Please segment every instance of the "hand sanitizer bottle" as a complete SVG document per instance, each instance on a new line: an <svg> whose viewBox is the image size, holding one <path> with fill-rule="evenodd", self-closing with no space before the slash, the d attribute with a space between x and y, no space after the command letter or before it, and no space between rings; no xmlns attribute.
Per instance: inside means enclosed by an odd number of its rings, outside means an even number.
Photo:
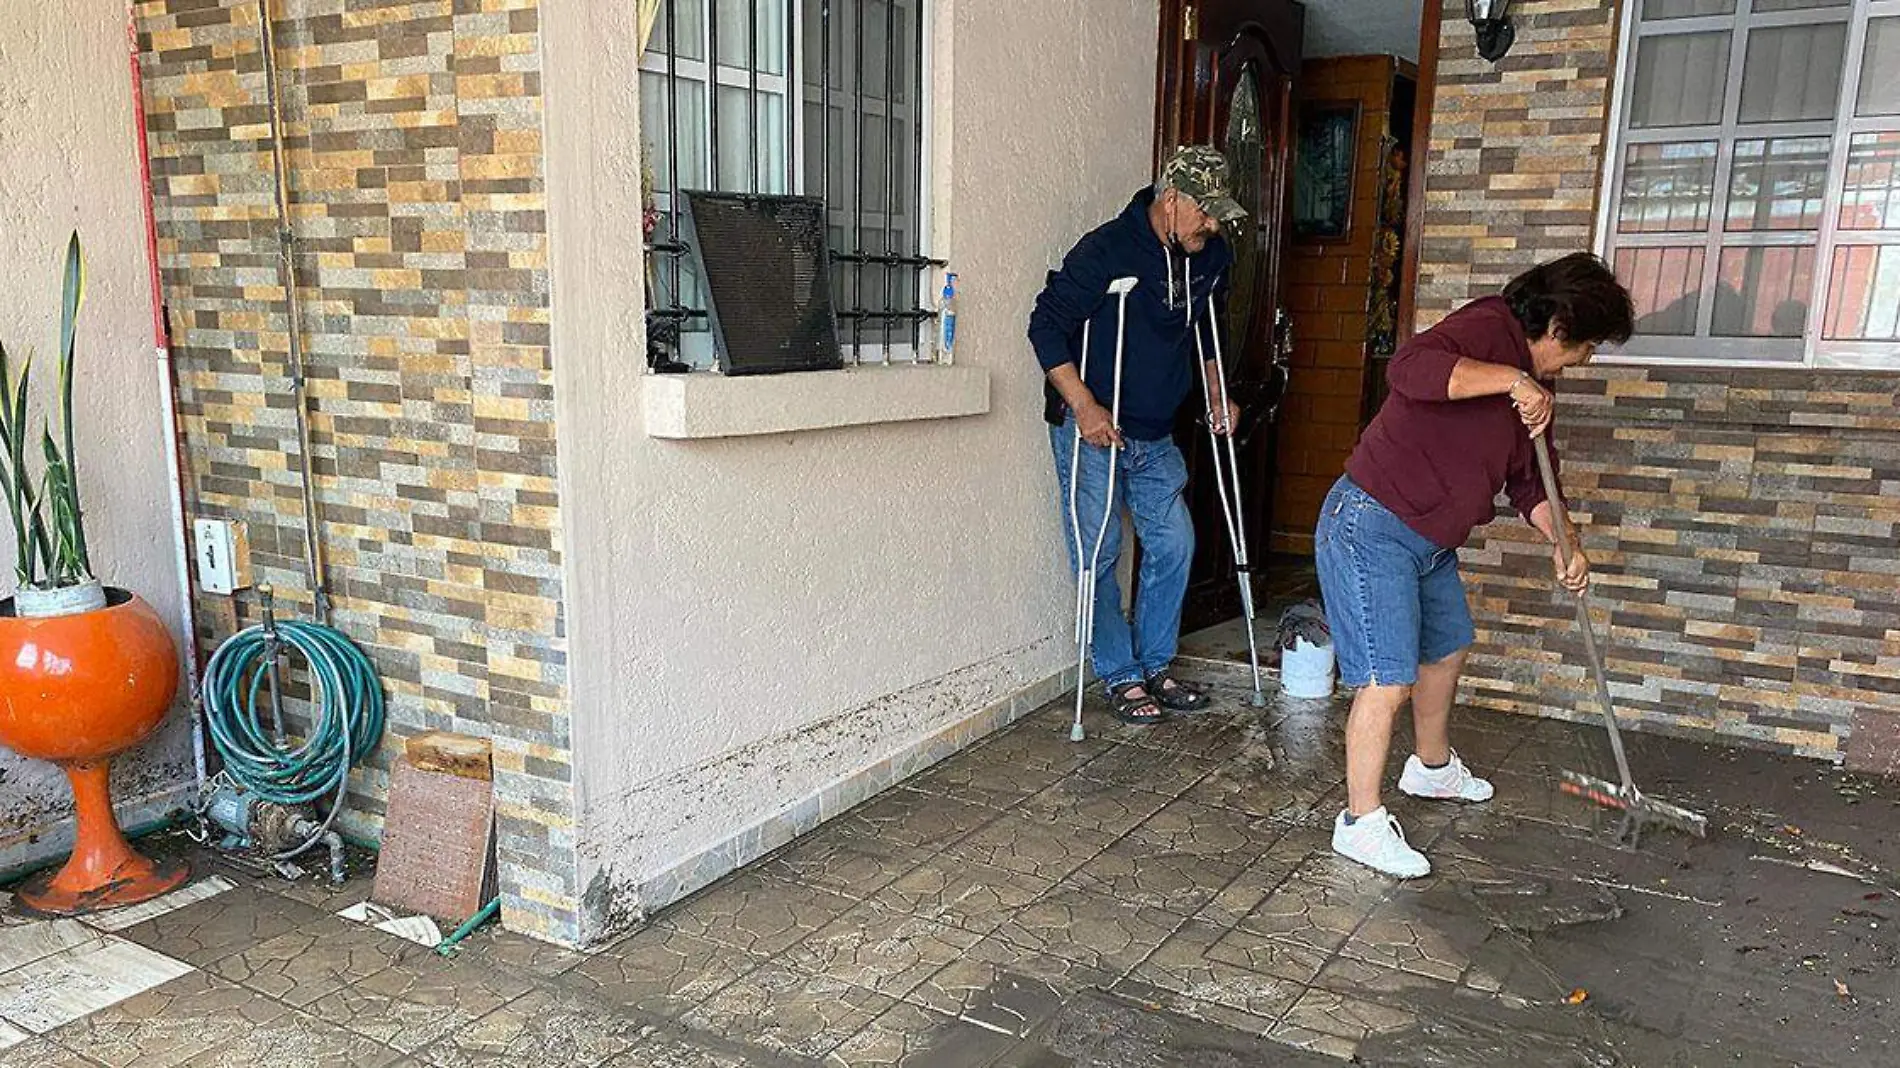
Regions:
<svg viewBox="0 0 1900 1068"><path fill-rule="evenodd" d="M927 356L942 364L953 363L957 312L956 291L957 273L948 273L939 296L937 311L938 317L936 333Z"/></svg>

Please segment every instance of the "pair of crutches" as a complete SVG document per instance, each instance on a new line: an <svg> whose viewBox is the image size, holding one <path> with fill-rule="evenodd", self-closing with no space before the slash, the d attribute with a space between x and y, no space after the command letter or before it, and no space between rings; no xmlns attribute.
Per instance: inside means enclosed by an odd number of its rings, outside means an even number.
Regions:
<svg viewBox="0 0 1900 1068"><path fill-rule="evenodd" d="M1216 398L1203 374L1203 394L1207 409L1207 426L1222 511L1233 550L1249 644L1255 707L1265 706L1254 627L1254 607L1241 506L1237 456L1232 427L1225 426L1227 390L1223 358L1212 292L1208 295L1209 329L1213 335L1214 361L1221 408L1216 412ZM1115 489L1121 445L1111 442L1103 513L1092 550L1085 565L1079 515L1079 486L1082 439L1078 425L1072 443L1068 508L1077 576L1075 627L1078 663L1075 708L1070 740L1079 742L1086 738L1082 718L1089 656L1092 650L1098 567L1108 528L1115 516ZM1110 407L1112 424L1119 428L1127 300L1138 279L1127 277L1112 280L1107 292L1119 300ZM1079 374L1085 382L1091 345L1089 320L1084 320ZM1199 328L1195 328L1196 353L1204 367L1205 359Z"/></svg>

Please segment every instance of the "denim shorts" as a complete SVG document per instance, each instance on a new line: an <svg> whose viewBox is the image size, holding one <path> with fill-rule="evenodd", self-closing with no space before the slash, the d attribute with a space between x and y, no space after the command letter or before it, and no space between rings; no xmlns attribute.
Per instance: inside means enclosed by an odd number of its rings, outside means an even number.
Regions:
<svg viewBox="0 0 1900 1068"><path fill-rule="evenodd" d="M1348 478L1341 476L1325 499L1315 534L1317 568L1342 680L1349 686L1414 684L1419 665L1437 662L1472 644L1475 634L1459 572L1457 550L1441 548L1412 529Z"/></svg>

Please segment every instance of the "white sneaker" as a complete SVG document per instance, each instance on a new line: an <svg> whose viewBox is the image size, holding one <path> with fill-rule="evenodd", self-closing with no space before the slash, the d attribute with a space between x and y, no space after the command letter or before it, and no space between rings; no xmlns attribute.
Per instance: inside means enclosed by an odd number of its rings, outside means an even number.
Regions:
<svg viewBox="0 0 1900 1068"><path fill-rule="evenodd" d="M1345 809L1336 818L1332 842L1332 849L1340 855L1385 874L1403 879L1423 877L1431 873L1431 865L1425 856L1409 846L1397 820L1382 806L1347 824Z"/></svg>
<svg viewBox="0 0 1900 1068"><path fill-rule="evenodd" d="M1474 803L1488 801L1495 793L1491 783L1472 774L1453 750L1447 765L1437 769L1428 768L1416 754L1409 757L1399 778L1398 787L1404 793L1418 798L1455 800Z"/></svg>

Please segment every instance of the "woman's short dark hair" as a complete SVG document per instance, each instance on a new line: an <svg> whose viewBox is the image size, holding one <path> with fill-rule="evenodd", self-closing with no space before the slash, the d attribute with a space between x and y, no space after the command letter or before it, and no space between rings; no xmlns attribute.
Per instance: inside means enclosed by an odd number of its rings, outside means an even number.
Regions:
<svg viewBox="0 0 1900 1068"><path fill-rule="evenodd" d="M1633 334L1633 308L1630 296L1602 258L1580 251L1540 265L1517 276L1505 288L1502 294L1532 341L1543 337L1556 324L1566 341L1622 344Z"/></svg>

